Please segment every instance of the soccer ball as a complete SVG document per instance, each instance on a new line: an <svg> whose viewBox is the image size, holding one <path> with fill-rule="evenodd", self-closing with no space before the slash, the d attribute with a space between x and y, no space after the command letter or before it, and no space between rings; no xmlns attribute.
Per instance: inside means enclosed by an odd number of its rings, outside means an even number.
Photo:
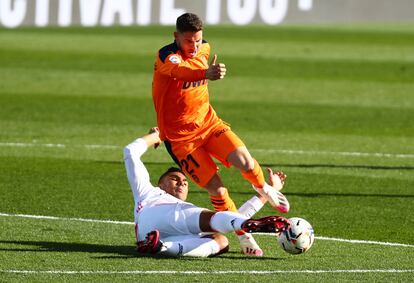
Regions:
<svg viewBox="0 0 414 283"><path fill-rule="evenodd" d="M289 219L291 226L289 229L283 232L278 235L278 241L283 250L291 254L300 254L305 252L310 249L314 241L314 231L310 223L301 218L295 217Z"/></svg>

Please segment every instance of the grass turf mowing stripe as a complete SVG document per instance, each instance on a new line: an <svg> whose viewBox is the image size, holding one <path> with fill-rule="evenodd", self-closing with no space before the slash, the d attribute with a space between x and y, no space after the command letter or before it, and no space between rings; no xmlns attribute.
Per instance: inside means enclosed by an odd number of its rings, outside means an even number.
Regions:
<svg viewBox="0 0 414 283"><path fill-rule="evenodd" d="M114 275L135 274L139 275L146 274L169 274L192 275L196 274L199 275L208 275L215 274L219 275L228 274L254 274L258 275L263 274L292 273L308 273L306 274L319 273L413 273L414 269L355 269L351 270L242 270L244 271L236 270L227 270L205 271L196 271L192 270L188 271L166 270L141 270L119 271L105 271L81 270L77 271L53 270L0 270L0 273L29 274L54 274L63 275L61 274L70 275Z"/></svg>
<svg viewBox="0 0 414 283"><path fill-rule="evenodd" d="M364 157L397 158L414 158L414 154L390 153L380 153L376 152L372 153L362 152L342 152L320 151L314 151L279 149L251 149L250 151L254 152L275 153L279 153L297 155L325 155L348 156ZM31 143L13 142L0 142L0 147L36 147L34 146L43 147L59 148L74 147L80 147L92 149L121 149L121 146L113 145L99 145L95 144L89 145L88 144L82 145L48 144Z"/></svg>
<svg viewBox="0 0 414 283"><path fill-rule="evenodd" d="M0 217L17 217L24 218L41 219L50 220L73 221L86 222L99 223L116 224L123 225L135 225L134 222L123 221L107 220L91 219L77 218L69 218L52 216L34 215L18 214L0 213ZM408 244L397 243L385 242L374 241L345 239L337 238L333 238L321 236L316 236L315 239L322 240L344 242L356 244L369 244L389 246L408 247L414 247L414 245ZM270 235L274 236L277 234L271 233L255 233L261 235Z"/></svg>

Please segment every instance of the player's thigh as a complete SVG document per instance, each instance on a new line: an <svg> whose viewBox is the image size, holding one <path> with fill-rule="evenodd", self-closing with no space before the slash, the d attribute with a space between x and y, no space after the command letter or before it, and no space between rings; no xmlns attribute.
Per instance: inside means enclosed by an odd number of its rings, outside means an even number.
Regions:
<svg viewBox="0 0 414 283"><path fill-rule="evenodd" d="M209 153L202 147L198 147L190 153L188 153L183 150L178 149L174 149L173 153L181 168L185 174L201 187L205 187L207 184L217 172L218 168Z"/></svg>
<svg viewBox="0 0 414 283"><path fill-rule="evenodd" d="M138 216L138 239L143 240L148 233L155 230L159 231L161 237L166 237L178 235L185 235L196 234L200 232L199 221L201 212L206 210L188 203L178 203L176 204L162 204L152 207L142 209Z"/></svg>
<svg viewBox="0 0 414 283"><path fill-rule="evenodd" d="M177 235L165 237L161 238L161 239L164 243L167 242L180 242L188 240L196 241L203 238L202 237L201 235L185 234L187 235Z"/></svg>
<svg viewBox="0 0 414 283"><path fill-rule="evenodd" d="M144 207L138 214L136 218L137 220L137 230L138 240L144 240L147 234L152 231L157 230L164 234L164 233L169 234L172 232L172 226L174 221L174 217L176 209L176 204L167 204L163 205L159 205L151 207Z"/></svg>
<svg viewBox="0 0 414 283"><path fill-rule="evenodd" d="M183 223L191 234L198 234L202 232L200 226L200 217L203 212L206 212L210 210L203 208L201 208L192 204L186 203L182 203L179 207L179 211L181 219L183 219Z"/></svg>
<svg viewBox="0 0 414 283"><path fill-rule="evenodd" d="M229 154L240 148L245 146L241 139L231 130L231 128L226 125L223 125L216 130L209 138L204 147L208 153L216 158L224 165L229 168L231 164L228 162L228 158Z"/></svg>

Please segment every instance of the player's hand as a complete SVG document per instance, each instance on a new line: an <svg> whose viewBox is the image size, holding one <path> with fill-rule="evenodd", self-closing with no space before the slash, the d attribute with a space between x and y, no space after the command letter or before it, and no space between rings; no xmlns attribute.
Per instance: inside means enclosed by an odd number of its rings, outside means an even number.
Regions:
<svg viewBox="0 0 414 283"><path fill-rule="evenodd" d="M154 145L155 150L161 143L161 141L159 137L159 131L158 127L154 127L149 130L149 134L153 136L154 140L154 142L153 140Z"/></svg>
<svg viewBox="0 0 414 283"><path fill-rule="evenodd" d="M269 183L272 187L276 187L274 185L278 183L281 183L283 187L285 180L287 176L281 171L276 172L274 173L271 168L267 168L267 170L269 174Z"/></svg>
<svg viewBox="0 0 414 283"><path fill-rule="evenodd" d="M216 80L223 79L226 74L226 69L225 64L222 63L216 64L217 58L217 54L215 54L206 72L206 78L210 80Z"/></svg>
<svg viewBox="0 0 414 283"><path fill-rule="evenodd" d="M159 134L159 128L157 127L152 127L149 131L148 133L151 134L155 133Z"/></svg>

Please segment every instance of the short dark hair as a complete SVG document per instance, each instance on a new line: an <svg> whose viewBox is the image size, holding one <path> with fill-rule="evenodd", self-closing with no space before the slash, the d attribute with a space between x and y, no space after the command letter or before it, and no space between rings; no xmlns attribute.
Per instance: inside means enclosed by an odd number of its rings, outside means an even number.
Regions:
<svg viewBox="0 0 414 283"><path fill-rule="evenodd" d="M191 13L185 13L177 18L176 25L176 29L177 31L182 33L187 32L197 32L203 29L203 23L201 19L195 14Z"/></svg>
<svg viewBox="0 0 414 283"><path fill-rule="evenodd" d="M158 184L160 184L161 180L170 173L174 172L178 172L184 174L182 170L178 168L174 167L171 167L161 175L158 181Z"/></svg>

